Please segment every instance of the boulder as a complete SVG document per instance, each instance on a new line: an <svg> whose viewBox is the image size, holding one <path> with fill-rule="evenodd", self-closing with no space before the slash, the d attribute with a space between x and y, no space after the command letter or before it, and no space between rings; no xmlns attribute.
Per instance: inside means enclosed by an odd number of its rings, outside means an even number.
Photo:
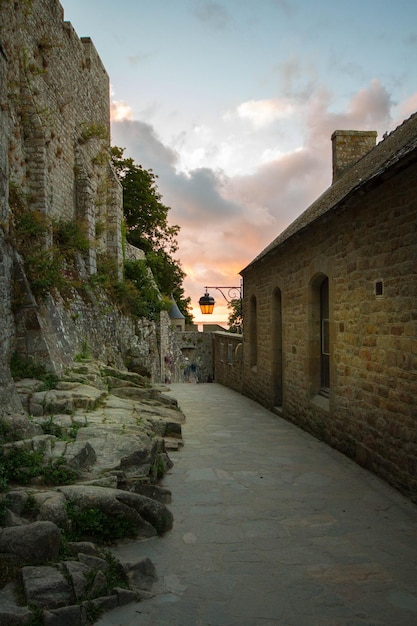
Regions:
<svg viewBox="0 0 417 626"><path fill-rule="evenodd" d="M157 580L155 568L151 560L147 557L143 557L135 562L122 562L123 568L127 576L130 585L132 589L138 592L144 590L149 591Z"/></svg>
<svg viewBox="0 0 417 626"><path fill-rule="evenodd" d="M28 566L22 568L20 573L23 591L27 605L50 609L71 605L75 603L75 599L71 584L64 574L56 568L51 566Z"/></svg>
<svg viewBox="0 0 417 626"><path fill-rule="evenodd" d="M68 465L73 468L79 470L88 470L95 464L97 457L94 449L90 442L76 442L68 443L66 447L65 456Z"/></svg>
<svg viewBox="0 0 417 626"><path fill-rule="evenodd" d="M50 611L43 611L42 617L44 626L83 626L87 623L84 609L78 605L74 605L70 606L67 606Z"/></svg>
<svg viewBox="0 0 417 626"><path fill-rule="evenodd" d="M38 520L43 520L50 521L62 528L67 528L66 498L63 494L56 491L41 491L33 494Z"/></svg>
<svg viewBox="0 0 417 626"><path fill-rule="evenodd" d="M0 626L27 626L31 622L33 615L29 608L17 605L15 597L14 583L8 583L0 592Z"/></svg>
<svg viewBox="0 0 417 626"><path fill-rule="evenodd" d="M90 567L83 563L78 561L63 561L62 566L67 579L71 580L76 602L80 602L85 598L89 583L89 572L91 571Z"/></svg>
<svg viewBox="0 0 417 626"><path fill-rule="evenodd" d="M157 533L162 534L172 528L173 518L172 514L164 504L141 495L121 490L89 485L71 485L58 488L68 500L74 502L76 506L82 510L96 508L102 511L113 518L126 519L130 520L139 535L143 537L150 537Z"/></svg>
<svg viewBox="0 0 417 626"><path fill-rule="evenodd" d="M58 558L61 542L61 533L58 527L50 521L38 521L27 525L5 528L0 532L0 552L20 564L32 565L36 565L55 560Z"/></svg>

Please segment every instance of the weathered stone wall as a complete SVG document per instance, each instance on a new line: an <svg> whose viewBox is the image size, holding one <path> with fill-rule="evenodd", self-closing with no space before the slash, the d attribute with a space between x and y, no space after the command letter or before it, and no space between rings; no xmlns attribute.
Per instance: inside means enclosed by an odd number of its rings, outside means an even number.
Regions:
<svg viewBox="0 0 417 626"><path fill-rule="evenodd" d="M177 356L175 361L171 361L171 382L196 382L203 383L212 382L213 378L213 363L212 340L212 333L201 333L197 331L189 331L181 332L173 331L173 348L174 352Z"/></svg>
<svg viewBox="0 0 417 626"><path fill-rule="evenodd" d="M213 342L213 358L214 380L216 382L232 388L239 392L242 392L242 365L243 361L242 357L243 343L243 339L242 335L226 332L217 332L212 334Z"/></svg>
<svg viewBox="0 0 417 626"><path fill-rule="evenodd" d="M244 315L247 332L244 339L244 392L269 408L281 403L283 415L310 431L380 475L402 491L417 498L417 283L416 278L417 242L415 234L417 214L417 167L415 163L390 177L386 174L379 184L371 183L365 194L356 194L342 208L323 216L244 272L245 299ZM330 397L319 396L317 382L319 363L316 355L318 326L315 316L314 281L321 276L329 277L330 327ZM251 361L253 334L255 328L257 357ZM282 332L277 332L278 322Z"/></svg>
<svg viewBox="0 0 417 626"><path fill-rule="evenodd" d="M2 115L2 130L6 135L2 140L10 181L24 194L31 210L37 209L57 220L77 220L84 225L91 245L85 256L86 267L90 273L96 272L96 250L103 252L115 259L120 268L122 259L121 237L122 197L120 185L109 164L110 128L109 79L90 38L79 38L69 22L64 21L63 9L58 0L34 0L30 2L16 2L5 0L0 5L0 41L2 49L1 60L0 107ZM3 204L2 214L7 213Z"/></svg>
<svg viewBox="0 0 417 626"><path fill-rule="evenodd" d="M110 124L109 79L91 40L78 37L70 23L64 21L63 9L58 0L33 0L21 2L3 0L0 4L0 276L1 314L0 343L2 350L0 381L2 394L14 411L17 405L8 366L12 350L31 357L59 375L77 354L88 350L92 356L118 366L127 365L150 375L153 381L164 379L164 356L169 350L169 320L162 316L160 325L146 320L135 321L122 314L118 307L97 290L93 293L88 284L87 277L96 273L98 253L117 264L118 278L122 278L122 188L110 164ZM90 243L88 251L78 252L76 266L68 271L80 285L77 291L69 285L64 298L54 292L45 300L37 302L32 295L22 260L9 242L13 216L8 193L13 187L24 197L28 211L39 211L54 221L76 222L83 227ZM45 238L45 250L53 249L53 229ZM21 305L12 301L17 286Z"/></svg>

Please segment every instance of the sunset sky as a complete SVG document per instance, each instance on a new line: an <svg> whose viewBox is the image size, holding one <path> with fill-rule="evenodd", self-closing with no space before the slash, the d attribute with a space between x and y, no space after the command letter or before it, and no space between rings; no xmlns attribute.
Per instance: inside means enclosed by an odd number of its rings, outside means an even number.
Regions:
<svg viewBox="0 0 417 626"><path fill-rule="evenodd" d="M229 314L221 295L213 290L217 305L213 316L201 316L197 303L206 286L240 285L239 272L331 183L331 134L335 129L378 130L378 141L417 109L417 0L349 0L216 0L61 0L67 20L71 21L79 36L90 36L110 76L112 104L112 144L125 148L125 155L158 174L158 187L165 205L171 207L170 222L181 226L178 257L187 276L184 282L185 293L192 298L195 322L225 322Z"/></svg>

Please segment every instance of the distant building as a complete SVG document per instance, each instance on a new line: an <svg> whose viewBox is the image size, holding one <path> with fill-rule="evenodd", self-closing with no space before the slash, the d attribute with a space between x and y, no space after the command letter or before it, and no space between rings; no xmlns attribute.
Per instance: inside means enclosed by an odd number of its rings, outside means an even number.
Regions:
<svg viewBox="0 0 417 626"><path fill-rule="evenodd" d="M244 393L309 431L381 476L406 493L417 498L417 116L416 113L376 146L376 132L340 131L333 133L333 183L310 207L253 260L241 273L244 280L244 321L242 387Z"/></svg>
<svg viewBox="0 0 417 626"><path fill-rule="evenodd" d="M173 296L171 296L172 304L168 312L172 327L177 331L185 331L185 316L181 312Z"/></svg>

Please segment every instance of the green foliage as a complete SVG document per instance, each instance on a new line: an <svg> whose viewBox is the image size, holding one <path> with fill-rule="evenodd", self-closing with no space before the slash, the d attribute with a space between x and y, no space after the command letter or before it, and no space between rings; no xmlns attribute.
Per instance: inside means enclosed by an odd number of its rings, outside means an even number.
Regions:
<svg viewBox="0 0 417 626"><path fill-rule="evenodd" d="M0 497L0 526L2 526L5 517L7 512L8 504L9 497L7 495L5 496Z"/></svg>
<svg viewBox="0 0 417 626"><path fill-rule="evenodd" d="M11 440L12 438L12 430L10 426L6 421L1 418L0 419L0 444Z"/></svg>
<svg viewBox="0 0 417 626"><path fill-rule="evenodd" d="M31 606L33 607L30 607L32 612L32 617L30 623L29 621L27 626L44 626L43 611L44 610L40 608Z"/></svg>
<svg viewBox="0 0 417 626"><path fill-rule="evenodd" d="M22 448L14 448L6 454L2 451L0 453L0 465L3 474L7 481L22 484L26 484L32 479L42 474L42 465L44 456L43 452L29 450Z"/></svg>
<svg viewBox="0 0 417 626"><path fill-rule="evenodd" d="M45 484L52 485L61 485L70 484L76 481L78 477L78 473L67 465L64 458L62 456L56 460L47 464L47 465L43 467L42 472Z"/></svg>
<svg viewBox="0 0 417 626"><path fill-rule="evenodd" d="M107 591L109 592L116 587L125 588L125 589L129 588L129 583L127 575L122 565L109 551L105 550L106 551L101 552L100 556L105 559L108 565L108 568L105 573L107 584Z"/></svg>
<svg viewBox="0 0 417 626"><path fill-rule="evenodd" d="M89 624L94 624L103 615L104 609L100 606L96 604L91 601L85 603L84 608L86 617Z"/></svg>
<svg viewBox="0 0 417 626"><path fill-rule="evenodd" d="M178 248L176 237L179 231L179 226L169 226L168 221L168 214L169 208L162 203L162 197L158 190L156 183L157 176L150 170L146 170L140 165L135 164L133 159L123 157L124 149L112 147L112 162L123 188L123 202L124 214L128 230L127 237L129 242L147 252L153 250L166 249L173 254Z"/></svg>
<svg viewBox="0 0 417 626"><path fill-rule="evenodd" d="M67 515L70 522L70 530L68 537L68 541L81 541L87 538L94 538L95 541L102 544L112 544L115 540L127 537L134 537L136 534L136 529L132 526L131 522L122 516L114 516L94 507L82 509L78 507L76 503L70 501L67 505Z"/></svg>
<svg viewBox="0 0 417 626"><path fill-rule="evenodd" d="M104 140L108 140L109 136L108 130L105 125L92 123L90 124L83 124L81 131L81 139L83 143L91 139L95 138Z"/></svg>
<svg viewBox="0 0 417 626"><path fill-rule="evenodd" d="M84 252L88 250L90 246L86 232L88 231L85 223L77 221L71 221L59 220L53 224L54 239L57 245L67 258L72 258L76 251Z"/></svg>
<svg viewBox="0 0 417 626"><path fill-rule="evenodd" d="M81 352L76 354L74 358L75 362L80 362L84 360L87 360L91 358L91 352L88 344L87 341L83 341L82 345Z"/></svg>
<svg viewBox="0 0 417 626"><path fill-rule="evenodd" d="M156 183L157 177L152 170L146 170L131 159L123 156L124 150L117 147L112 147L112 162L123 188L124 195L123 200L124 213L127 231L126 236L128 242L146 252L148 265L151 269L160 292L168 297L173 295L180 309L190 323L193 318L189 310L190 298L184 298L184 291L182 285L185 276L180 263L173 256L178 249L177 237L180 229L178 225L170 225L168 221L168 215L170 208L164 205Z"/></svg>
<svg viewBox="0 0 417 626"><path fill-rule="evenodd" d="M124 266L125 280L122 284L127 297L131 299L132 311L139 317L146 317L150 319L156 319L160 311L166 308L166 304L161 298L158 290L155 286L146 261L137 260L139 261L127 261Z"/></svg>
<svg viewBox="0 0 417 626"><path fill-rule="evenodd" d="M242 333L243 331L242 301L239 299L232 299L228 306L230 313L228 318L228 322L229 326L228 331L234 333Z"/></svg>
<svg viewBox="0 0 417 626"><path fill-rule="evenodd" d="M63 429L61 425L55 423L54 421L54 417L52 414L49 418L49 420L41 425L44 434L51 435L52 435L60 439L63 437Z"/></svg>
<svg viewBox="0 0 417 626"><path fill-rule="evenodd" d="M55 222L38 209L30 209L29 200L17 186L11 181L9 189L9 203L12 215L12 223L11 235L13 242L24 260L25 272L35 297L44 300L54 289L64 292L68 287L68 279L65 275L65 270L73 264L77 252L84 253L88 250L89 244L84 223L72 220L68 221L60 220Z"/></svg>
<svg viewBox="0 0 417 626"><path fill-rule="evenodd" d="M67 466L64 458L60 458L56 460L44 464L44 452L29 450L22 448L13 448L5 452L0 449L0 490L4 491L11 482L24 485L29 483L33 478L42 477L44 484L52 485L67 484L74 482L78 476L77 472Z"/></svg>
<svg viewBox="0 0 417 626"><path fill-rule="evenodd" d="M25 255L25 271L35 297L44 300L54 289L61 290L65 289L66 283L63 274L63 260L58 250L52 248L47 250L36 246L31 253Z"/></svg>
<svg viewBox="0 0 417 626"><path fill-rule="evenodd" d="M10 362L10 369L12 377L16 380L21 380L25 378L30 378L39 380L43 382L42 390L53 389L55 388L58 381L57 376L47 371L45 367L31 358L23 356L15 352L12 356Z"/></svg>
<svg viewBox="0 0 417 626"><path fill-rule="evenodd" d="M180 310L186 319L187 323L192 323L193 317L189 309L191 298L184 298L184 290L182 286L183 281L186 275L181 268L181 264L170 256L164 249L157 252L152 251L147 254L147 263L157 283L161 293L166 294L174 298Z"/></svg>

